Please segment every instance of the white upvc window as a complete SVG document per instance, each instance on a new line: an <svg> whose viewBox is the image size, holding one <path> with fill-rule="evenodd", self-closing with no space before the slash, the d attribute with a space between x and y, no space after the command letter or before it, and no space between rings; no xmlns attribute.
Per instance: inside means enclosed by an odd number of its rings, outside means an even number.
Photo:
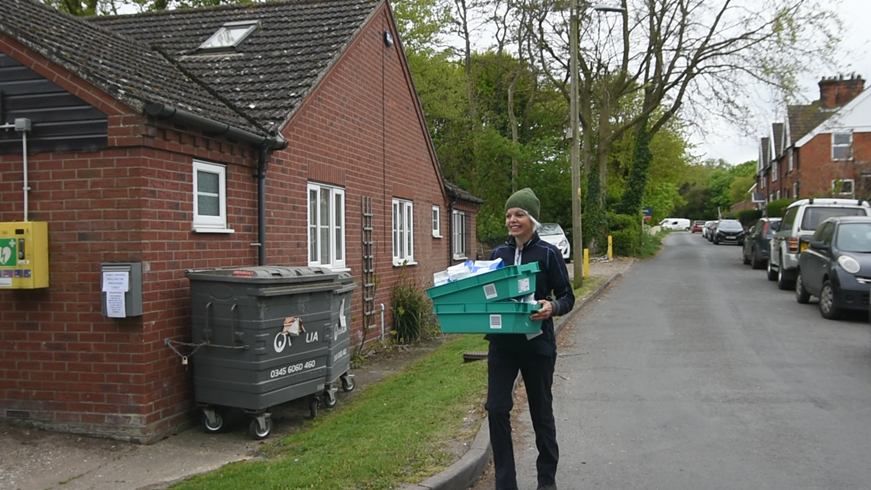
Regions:
<svg viewBox="0 0 871 490"><path fill-rule="evenodd" d="M832 188L836 194L844 196L852 196L854 193L854 179L837 179L832 181Z"/></svg>
<svg viewBox="0 0 871 490"><path fill-rule="evenodd" d="M208 233L231 233L235 230L229 229L227 223L226 180L226 166L194 160L193 165L193 231Z"/></svg>
<svg viewBox="0 0 871 490"><path fill-rule="evenodd" d="M832 133L832 160L847 160L851 159L852 133Z"/></svg>
<svg viewBox="0 0 871 490"><path fill-rule="evenodd" d="M440 210L440 206L436 205L432 205L432 233L433 237L438 238L442 237L440 230L441 215Z"/></svg>
<svg viewBox="0 0 871 490"><path fill-rule="evenodd" d="M790 148L787 153L788 161L788 172L792 172L794 169L793 156L793 152Z"/></svg>
<svg viewBox="0 0 871 490"><path fill-rule="evenodd" d="M781 190L778 189L776 193L776 199L781 199Z"/></svg>
<svg viewBox="0 0 871 490"><path fill-rule="evenodd" d="M346 267L345 228L345 192L342 188L316 183L309 183L307 187L308 193L308 266L322 266L341 269Z"/></svg>
<svg viewBox="0 0 871 490"><path fill-rule="evenodd" d="M413 231L413 202L400 199L393 199L392 204L393 219L392 224L393 262L393 266L401 266L405 264L414 264L414 259L413 252L414 248Z"/></svg>
<svg viewBox="0 0 871 490"><path fill-rule="evenodd" d="M466 223L466 212L454 210L452 214L452 255L454 260L462 260L467 258L466 241L467 236Z"/></svg>
<svg viewBox="0 0 871 490"><path fill-rule="evenodd" d="M792 188L792 198L794 199L798 199L798 182L794 182Z"/></svg>
<svg viewBox="0 0 871 490"><path fill-rule="evenodd" d="M778 163L775 159L772 163L772 182L776 182L778 179Z"/></svg>

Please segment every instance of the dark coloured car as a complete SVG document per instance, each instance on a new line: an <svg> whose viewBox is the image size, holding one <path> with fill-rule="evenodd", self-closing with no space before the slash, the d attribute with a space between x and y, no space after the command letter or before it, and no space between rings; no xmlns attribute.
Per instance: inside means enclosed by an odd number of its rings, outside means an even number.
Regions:
<svg viewBox="0 0 871 490"><path fill-rule="evenodd" d="M704 226L706 222L703 220L695 220L692 226L692 233L701 232L703 231Z"/></svg>
<svg viewBox="0 0 871 490"><path fill-rule="evenodd" d="M781 218L770 218L764 217L759 219L747 233L744 242L742 252L742 256L744 264L749 264L754 269L760 269L766 266L769 255L769 242L779 228L781 220Z"/></svg>
<svg viewBox="0 0 871 490"><path fill-rule="evenodd" d="M708 241L713 241L713 236L716 230L719 221L715 220L710 222L710 224L707 229L707 233L706 238L707 236Z"/></svg>
<svg viewBox="0 0 871 490"><path fill-rule="evenodd" d="M809 246L799 254L798 269L795 288L796 300L800 303L807 303L812 295L818 297L820 312L825 319L837 319L844 310L869 311L869 288L871 288L871 216L843 216L828 219L820 224L810 240Z"/></svg>
<svg viewBox="0 0 871 490"><path fill-rule="evenodd" d="M742 224L738 220L727 219L719 221L713 232L712 244L718 245L722 243L731 244L743 245L745 235L745 231Z"/></svg>

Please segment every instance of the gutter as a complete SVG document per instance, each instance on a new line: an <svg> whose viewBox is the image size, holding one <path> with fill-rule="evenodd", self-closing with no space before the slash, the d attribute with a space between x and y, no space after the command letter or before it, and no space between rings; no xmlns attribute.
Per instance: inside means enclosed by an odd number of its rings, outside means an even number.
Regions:
<svg viewBox="0 0 871 490"><path fill-rule="evenodd" d="M280 137L271 137L257 134L241 129L173 107L157 103L147 103L144 111L150 116L156 117L161 120L172 120L189 124L219 136L229 136L268 150L279 150L287 147L287 141Z"/></svg>
<svg viewBox="0 0 871 490"><path fill-rule="evenodd" d="M258 266L266 265L266 234L265 203L266 191L265 187L266 175L266 163L268 151L280 150L288 147L288 142L280 136L272 137L257 134L244 130L173 107L157 103L148 103L145 107L146 114L161 120L171 120L190 125L212 133L217 136L228 136L259 147L257 167L258 191L257 201L258 211L258 243L252 245L258 246Z"/></svg>

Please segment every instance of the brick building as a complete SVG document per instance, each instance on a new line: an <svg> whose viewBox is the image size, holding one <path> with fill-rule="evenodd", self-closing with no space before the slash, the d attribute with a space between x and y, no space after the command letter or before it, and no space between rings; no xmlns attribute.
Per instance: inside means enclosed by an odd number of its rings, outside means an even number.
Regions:
<svg viewBox="0 0 871 490"><path fill-rule="evenodd" d="M0 11L0 124L30 120L30 130L0 132L0 223L45 222L48 228L49 286L22 290L0 275L0 417L50 429L149 443L199 420L193 399L191 375L165 341L190 341L191 301L185 270L269 265L320 267L351 273L359 286L352 294L352 346L364 337L364 318L387 304L387 330L392 287L404 272L423 280L474 251L476 210L481 201L443 180L388 3L383 0L318 0L269 3L85 19L70 17L33 0L3 0ZM105 268L116 263L141 266L141 311L118 317L108 315L101 286Z"/></svg>
<svg viewBox="0 0 871 490"><path fill-rule="evenodd" d="M786 121L772 124L770 134L761 138L755 193L767 202L782 198L795 199L808 197L825 196L867 199L871 194L871 115L871 101L861 76L839 77L819 80L819 99L808 105L788 105ZM760 201L759 206L764 207L765 203Z"/></svg>

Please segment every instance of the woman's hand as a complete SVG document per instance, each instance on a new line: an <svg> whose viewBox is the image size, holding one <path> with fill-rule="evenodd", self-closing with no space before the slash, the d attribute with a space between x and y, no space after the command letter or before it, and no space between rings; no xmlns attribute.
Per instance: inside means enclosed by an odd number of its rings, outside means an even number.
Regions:
<svg viewBox="0 0 871 490"><path fill-rule="evenodd" d="M543 320L547 319L551 317L553 313L553 305L551 301L547 300L538 300L538 304L542 305L541 309L534 312L530 317L531 320L536 321Z"/></svg>

